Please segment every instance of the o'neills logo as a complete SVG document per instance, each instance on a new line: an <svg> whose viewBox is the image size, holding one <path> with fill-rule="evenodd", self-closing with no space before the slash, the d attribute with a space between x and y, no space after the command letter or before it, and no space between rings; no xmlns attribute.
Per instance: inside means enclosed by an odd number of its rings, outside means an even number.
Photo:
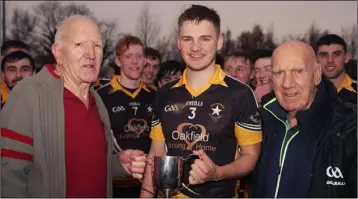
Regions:
<svg viewBox="0 0 358 199"><path fill-rule="evenodd" d="M140 137L143 132L148 131L149 133L150 128L147 123L147 121L143 119L133 118L129 120L127 125L125 125L124 130L126 132L134 132L137 138Z"/></svg>
<svg viewBox="0 0 358 199"><path fill-rule="evenodd" d="M198 142L201 141L208 142L209 138L209 134L207 134L207 132L204 126L199 124L186 123L182 123L177 127L177 131L174 131L172 134L172 139L175 140L180 140L185 141L185 142L187 145L186 150L192 150L193 146Z"/></svg>

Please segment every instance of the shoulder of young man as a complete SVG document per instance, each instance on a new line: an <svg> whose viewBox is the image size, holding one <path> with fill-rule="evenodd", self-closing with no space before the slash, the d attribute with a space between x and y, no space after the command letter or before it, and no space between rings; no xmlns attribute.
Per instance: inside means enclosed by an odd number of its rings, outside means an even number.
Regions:
<svg viewBox="0 0 358 199"><path fill-rule="evenodd" d="M109 81L105 84L100 86L94 87L95 91L97 91L97 93L101 96L105 95L109 95L110 93L110 89L111 91L112 85L110 83L110 81Z"/></svg>
<svg viewBox="0 0 358 199"><path fill-rule="evenodd" d="M176 80L169 82L161 87L157 89L157 95L160 94L168 92L172 89L173 89L173 88L179 81L180 80Z"/></svg>

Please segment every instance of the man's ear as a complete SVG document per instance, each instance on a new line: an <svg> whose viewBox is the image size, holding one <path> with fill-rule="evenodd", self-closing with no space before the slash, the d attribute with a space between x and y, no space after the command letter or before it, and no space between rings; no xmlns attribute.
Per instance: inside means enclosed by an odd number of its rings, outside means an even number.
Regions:
<svg viewBox="0 0 358 199"><path fill-rule="evenodd" d="M61 48L60 44L55 43L51 46L51 50L53 55L55 59L57 64L61 65L63 64L61 51L60 48Z"/></svg>
<svg viewBox="0 0 358 199"><path fill-rule="evenodd" d="M1 74L2 81L6 80L5 79L4 71L2 71Z"/></svg>
<svg viewBox="0 0 358 199"><path fill-rule="evenodd" d="M346 52L345 55L345 64L347 64L351 58L352 56L350 52Z"/></svg>
<svg viewBox="0 0 358 199"><path fill-rule="evenodd" d="M178 36L177 39L177 47L179 51L181 50L180 45L180 36Z"/></svg>
<svg viewBox="0 0 358 199"><path fill-rule="evenodd" d="M118 55L117 54L114 58L114 59L116 66L120 68L121 66L120 59Z"/></svg>
<svg viewBox="0 0 358 199"><path fill-rule="evenodd" d="M321 81L322 77L321 64L317 62L316 65L314 73L314 82L317 87L318 85Z"/></svg>
<svg viewBox="0 0 358 199"><path fill-rule="evenodd" d="M224 38L223 34L220 34L218 39L218 43L217 50L220 50L222 48L223 44Z"/></svg>
<svg viewBox="0 0 358 199"><path fill-rule="evenodd" d="M254 65L250 63L249 62L251 69L250 76L250 80L253 80L255 78L255 74Z"/></svg>

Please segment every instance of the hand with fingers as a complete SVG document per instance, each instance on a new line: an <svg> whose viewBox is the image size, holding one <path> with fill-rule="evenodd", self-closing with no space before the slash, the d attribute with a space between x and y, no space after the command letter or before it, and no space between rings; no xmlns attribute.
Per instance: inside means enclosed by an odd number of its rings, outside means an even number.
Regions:
<svg viewBox="0 0 358 199"><path fill-rule="evenodd" d="M125 170L134 178L138 179L142 179L145 171L146 164L147 158L144 152L139 150L135 150L127 149L129 150L124 150L120 152L120 161Z"/></svg>
<svg viewBox="0 0 358 199"><path fill-rule="evenodd" d="M203 150L198 150L200 151L193 151L194 156L195 155L199 155L200 159L195 160L191 167L191 171L189 173L189 184L194 185L198 184L202 184L208 181L213 180L217 180L219 179L218 172L218 167L207 155Z"/></svg>

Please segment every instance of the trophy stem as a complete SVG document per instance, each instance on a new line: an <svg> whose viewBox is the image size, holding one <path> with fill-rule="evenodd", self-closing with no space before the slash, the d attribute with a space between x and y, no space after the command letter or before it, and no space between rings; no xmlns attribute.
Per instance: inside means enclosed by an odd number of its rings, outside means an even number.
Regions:
<svg viewBox="0 0 358 199"><path fill-rule="evenodd" d="M171 190L169 189L165 189L164 192L165 198L170 198L171 194Z"/></svg>

